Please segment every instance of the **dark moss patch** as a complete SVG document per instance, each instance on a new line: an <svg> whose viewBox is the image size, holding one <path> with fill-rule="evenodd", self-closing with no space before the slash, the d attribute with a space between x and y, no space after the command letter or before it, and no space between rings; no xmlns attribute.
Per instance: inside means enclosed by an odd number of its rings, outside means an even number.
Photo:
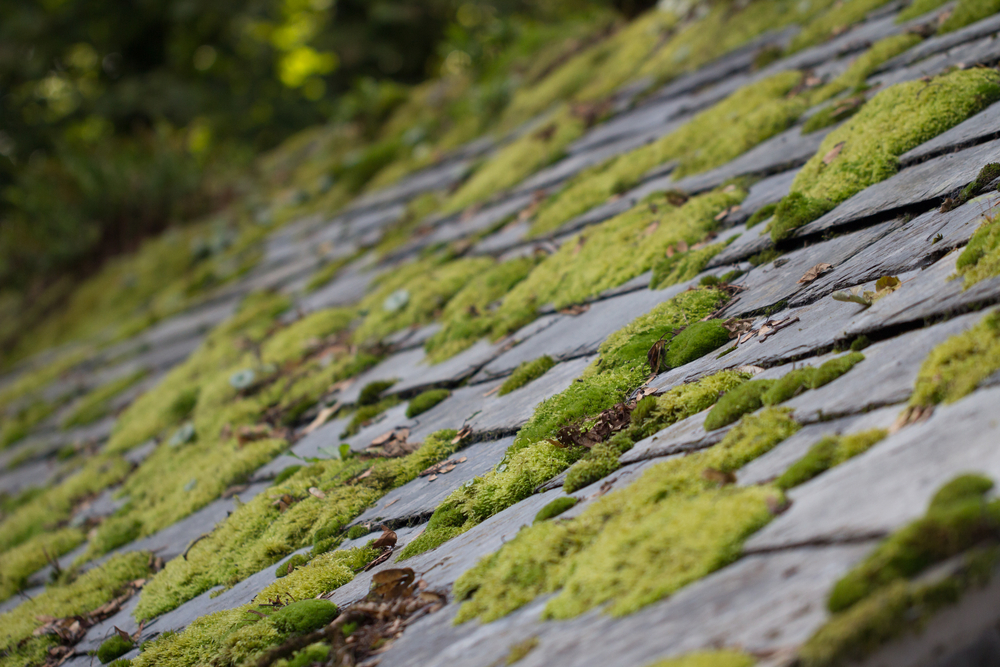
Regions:
<svg viewBox="0 0 1000 667"><path fill-rule="evenodd" d="M432 389L421 393L409 401L406 412L407 418L413 418L429 410L449 397L451 392L445 389Z"/></svg>
<svg viewBox="0 0 1000 667"><path fill-rule="evenodd" d="M372 382L367 385L361 390L357 403L360 406L370 406L379 403L382 399L381 394L386 390L392 387L396 381L385 380Z"/></svg>
<svg viewBox="0 0 1000 667"><path fill-rule="evenodd" d="M497 394L503 396L522 387L544 375L549 370L558 363L550 357L546 355L530 361L523 362L518 366L501 386Z"/></svg>
<svg viewBox="0 0 1000 667"><path fill-rule="evenodd" d="M729 342L729 332L723 325L723 320L716 319L697 322L687 327L672 339L667 349L665 361L668 368L676 368L697 359Z"/></svg>
<svg viewBox="0 0 1000 667"><path fill-rule="evenodd" d="M302 634L315 631L331 622L340 613L337 605L329 601L312 599L298 601L283 607L269 617L272 624L281 632L287 633Z"/></svg>
<svg viewBox="0 0 1000 667"><path fill-rule="evenodd" d="M365 525L356 525L350 527L347 532L348 539L354 540L363 537L371 532L371 529Z"/></svg>
<svg viewBox="0 0 1000 667"><path fill-rule="evenodd" d="M806 455L791 466L775 481L775 486L783 490L802 484L831 468L867 450L886 436L888 432L877 429L845 436L832 436L823 438L812 447Z"/></svg>
<svg viewBox="0 0 1000 667"><path fill-rule="evenodd" d="M102 664L106 664L124 655L133 649L135 645L134 641L127 639L117 634L114 634L102 643L96 652L96 656Z"/></svg>
<svg viewBox="0 0 1000 667"><path fill-rule="evenodd" d="M548 520L557 516L570 509L577 504L578 500L574 497L570 496L564 496L554 500L541 509L536 515L533 522L536 523Z"/></svg>

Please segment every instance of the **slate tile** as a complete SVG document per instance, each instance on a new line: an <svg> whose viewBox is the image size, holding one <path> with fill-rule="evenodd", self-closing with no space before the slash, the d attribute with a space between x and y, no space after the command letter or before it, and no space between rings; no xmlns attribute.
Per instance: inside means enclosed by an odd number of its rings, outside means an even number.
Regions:
<svg viewBox="0 0 1000 667"><path fill-rule="evenodd" d="M900 156L900 165L904 168L934 157L980 143L998 138L1000 131L1000 103L994 103L983 111L973 116L960 124Z"/></svg>
<svg viewBox="0 0 1000 667"><path fill-rule="evenodd" d="M328 422L300 440L290 448L289 453L280 455L254 472L252 476L253 481L263 481L272 479L289 467L296 465L305 465L302 459L317 458L331 458L330 454L320 450L327 449L336 452L340 442L339 435L350 422L350 418L341 418Z"/></svg>
<svg viewBox="0 0 1000 667"><path fill-rule="evenodd" d="M951 49L959 45L976 40L1000 31L1000 15L994 15L987 18L949 33L933 36L901 54L881 64L877 72L893 70L905 67L931 56Z"/></svg>
<svg viewBox="0 0 1000 667"><path fill-rule="evenodd" d="M747 550L775 549L808 542L855 539L888 533L923 515L930 499L940 486L959 474L973 472L1000 479L1000 454L996 446L1000 433L1000 423L993 417L1000 389L991 388L978 391L950 405L939 406L928 421L907 426L869 450L790 492L792 507L751 538L746 545Z"/></svg>
<svg viewBox="0 0 1000 667"><path fill-rule="evenodd" d="M798 168L794 168L762 179L751 186L747 196L741 204L740 209L730 216L733 222L743 222L763 207L769 204L775 204L788 194L792 183L799 170Z"/></svg>

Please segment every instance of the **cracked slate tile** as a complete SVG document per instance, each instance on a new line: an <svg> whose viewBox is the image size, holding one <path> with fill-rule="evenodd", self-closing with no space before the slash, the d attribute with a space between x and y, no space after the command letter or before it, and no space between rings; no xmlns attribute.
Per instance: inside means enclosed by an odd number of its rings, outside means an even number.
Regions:
<svg viewBox="0 0 1000 667"><path fill-rule="evenodd" d="M973 471L996 479L1000 477L1000 452L996 447L1000 434L1000 423L994 416L1000 388L990 388L977 391L950 405L939 406L927 421L909 425L858 456L789 492L792 502L790 509L748 540L746 550L782 549L796 544L859 539L869 536L886 534L923 515L930 499L940 486L959 474Z"/></svg>

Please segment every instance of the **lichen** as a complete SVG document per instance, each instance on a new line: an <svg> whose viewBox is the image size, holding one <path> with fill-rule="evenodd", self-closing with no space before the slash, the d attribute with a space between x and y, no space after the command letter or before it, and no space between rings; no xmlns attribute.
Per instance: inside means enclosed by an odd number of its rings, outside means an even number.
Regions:
<svg viewBox="0 0 1000 667"><path fill-rule="evenodd" d="M457 624L478 617L485 622L495 620L546 593L559 593L548 602L542 615L547 618L569 618L607 602L606 611L616 616L631 613L673 592L739 557L744 539L771 519L767 501L780 501L780 492L768 487L719 487L705 470L730 473L772 448L799 428L784 410L772 409L758 416L747 418L714 447L684 457L668 460L651 467L640 479L625 488L600 497L570 521L534 523L459 578L454 587L455 600L465 601L456 618Z"/></svg>
<svg viewBox="0 0 1000 667"><path fill-rule="evenodd" d="M1000 315L994 312L987 315L978 323L967 331L953 336L936 346L921 365L909 403L913 406L927 407L940 403L951 403L969 394L986 378L1000 368Z"/></svg>
<svg viewBox="0 0 1000 667"><path fill-rule="evenodd" d="M854 116L826 137L817 152L797 174L789 194L779 204L770 226L771 238L776 242L788 237L794 230L817 218L865 187L894 175L899 167L898 156L961 122L1000 98L1000 75L991 71L976 69L942 74L928 81L910 81L891 86L874 97Z"/></svg>
<svg viewBox="0 0 1000 667"><path fill-rule="evenodd" d="M824 437L810 448L809 452L786 470L774 483L776 487L786 490L799 485L859 454L863 453L887 436L887 432L880 428L853 434Z"/></svg>
<svg viewBox="0 0 1000 667"><path fill-rule="evenodd" d="M510 393L522 387L539 378L558 363L546 354L533 360L522 362L503 383L498 391L498 395L502 396Z"/></svg>
<svg viewBox="0 0 1000 667"><path fill-rule="evenodd" d="M451 392L445 389L432 389L425 391L411 399L408 403L406 413L407 418L413 418L429 410L450 396Z"/></svg>

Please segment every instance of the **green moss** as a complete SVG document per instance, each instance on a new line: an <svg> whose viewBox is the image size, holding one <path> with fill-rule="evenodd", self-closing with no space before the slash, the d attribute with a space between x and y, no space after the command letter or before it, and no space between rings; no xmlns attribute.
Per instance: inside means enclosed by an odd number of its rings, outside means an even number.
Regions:
<svg viewBox="0 0 1000 667"><path fill-rule="evenodd" d="M74 404L72 412L62 422L63 429L89 424L102 418L110 412L109 400L143 379L148 373L144 370L140 370L133 373L111 381L91 391Z"/></svg>
<svg viewBox="0 0 1000 667"><path fill-rule="evenodd" d="M515 664L528 655L539 643L538 637L532 637L512 645L508 653L505 661L505 665L511 665Z"/></svg>
<svg viewBox="0 0 1000 667"><path fill-rule="evenodd" d="M669 257L665 256L656 262L653 267L653 274L650 284L651 289L659 289L692 279L700 273L711 259L727 246L723 243L717 243L695 250L675 254Z"/></svg>
<svg viewBox="0 0 1000 667"><path fill-rule="evenodd" d="M587 457L573 464L567 472L563 487L567 493L572 493L598 481L611 474L620 467L619 458L620 453L614 443L608 446L596 446Z"/></svg>
<svg viewBox="0 0 1000 667"><path fill-rule="evenodd" d="M785 411L774 409L746 419L712 449L657 464L627 488L601 496L576 517L567 521L534 523L459 578L454 587L455 600L465 601L455 621L460 623L478 616L484 623L501 617L543 594L559 592L547 603L543 616L550 618L569 618L600 605L613 615L628 614L669 594L739 557L743 540L770 519L766 501L781 495L768 487L739 488L718 486L703 474L707 468L730 473L769 450L799 428Z"/></svg>
<svg viewBox="0 0 1000 667"><path fill-rule="evenodd" d="M90 546L96 553L105 553L131 542L140 536L142 529L142 523L137 518L127 516L114 516L107 519L102 523L101 528L92 538Z"/></svg>
<svg viewBox="0 0 1000 667"><path fill-rule="evenodd" d="M60 405L39 400L33 402L17 411L16 413L5 419L0 429L0 451L26 437L31 429L54 412Z"/></svg>
<svg viewBox="0 0 1000 667"><path fill-rule="evenodd" d="M322 643L317 643L308 646L296 652L292 658L284 667L310 667L315 663L322 663L326 661L329 656L330 648Z"/></svg>
<svg viewBox="0 0 1000 667"><path fill-rule="evenodd" d="M1000 222L995 218L987 218L970 239L968 244L959 257L956 263L957 275L964 279L964 288L967 289L981 280L993 277L1000 274Z"/></svg>
<svg viewBox="0 0 1000 667"><path fill-rule="evenodd" d="M396 381L388 380L369 382L361 391L357 403L360 406L369 406L378 404L382 400L381 395L384 391L392 387Z"/></svg>
<svg viewBox="0 0 1000 667"><path fill-rule="evenodd" d="M308 293L314 291L330 282L348 264L357 258L354 256L349 256L340 259L326 262L310 276L305 288Z"/></svg>
<svg viewBox="0 0 1000 667"><path fill-rule="evenodd" d="M558 363L550 357L546 355L530 361L526 361L521 363L504 382L497 393L502 396L510 393L526 385L542 376L550 369Z"/></svg>
<svg viewBox="0 0 1000 667"><path fill-rule="evenodd" d="M901 23L906 22L930 12L945 4L947 0L914 0L911 4L900 12L897 16L897 23Z"/></svg>
<svg viewBox="0 0 1000 667"><path fill-rule="evenodd" d="M102 664L106 664L126 654L134 648L135 642L124 638L117 634L114 634L102 643L96 652L96 656Z"/></svg>
<svg viewBox="0 0 1000 667"><path fill-rule="evenodd" d="M827 11L823 12L807 23L792 41L788 48L789 53L817 45L835 36L847 26L857 23L865 18L869 13L885 4L887 0L852 0L849 2L837 3Z"/></svg>
<svg viewBox="0 0 1000 667"><path fill-rule="evenodd" d="M130 660L124 659L118 659L111 662L111 667L130 667L132 663Z"/></svg>
<svg viewBox="0 0 1000 667"><path fill-rule="evenodd" d="M577 498L570 496L564 496L554 500L549 503L538 512L535 517L533 523L538 523L548 520L557 516L572 508L578 502Z"/></svg>
<svg viewBox="0 0 1000 667"><path fill-rule="evenodd" d="M372 461L346 460L323 460L300 470L279 487L275 486L239 507L207 537L194 545L184 559L174 559L147 584L135 612L137 618L153 618L218 585L231 586L309 544L314 544L314 553L328 550L344 527L387 492L415 478L423 470L456 452L453 429L429 435L417 451L404 457ZM331 562L339 563L345 554L377 554L372 550L350 550L326 553L313 557L305 567L300 567L278 581L339 581L345 571L339 565L331 570L328 577L323 571ZM286 494L296 501L282 513L275 504L276 499ZM292 590L295 600L305 597L287 583L279 583L270 595L279 590ZM312 486L322 490L326 497L322 500L307 492ZM355 480L364 471L367 476Z"/></svg>
<svg viewBox="0 0 1000 667"><path fill-rule="evenodd" d="M923 363L916 379L913 393L909 401L911 406L929 406L941 403L951 403L969 394L986 378L1000 368L1000 315L991 312L969 330L951 337L934 348Z"/></svg>
<svg viewBox="0 0 1000 667"><path fill-rule="evenodd" d="M489 310L517 284L522 281L539 262L538 257L523 257L502 262L470 279L467 284L448 301L441 316L442 328L429 339L425 347L432 362L440 362L470 347L477 340L489 334L494 323Z"/></svg>
<svg viewBox="0 0 1000 667"><path fill-rule="evenodd" d="M652 663L646 667L752 667L756 662L755 658L740 652L727 650L688 653L678 657L669 658Z"/></svg>
<svg viewBox="0 0 1000 667"><path fill-rule="evenodd" d="M770 228L772 240L776 242L788 237L795 229L817 218L857 192L896 173L899 155L941 133L981 110L1000 97L1000 74L982 70L966 70L941 75L929 81L912 81L891 86L874 97L852 118L827 136L816 153L798 173L789 194L779 204ZM840 144L839 153L830 153Z"/></svg>
<svg viewBox="0 0 1000 667"><path fill-rule="evenodd" d="M358 539L367 535L371 532L370 528L365 525L356 525L349 528L347 532L347 538L353 540Z"/></svg>
<svg viewBox="0 0 1000 667"><path fill-rule="evenodd" d="M325 600L311 599L313 600L301 600L283 607L270 616L270 620L280 632L299 634L304 634L315 631L329 623L340 614L336 604Z"/></svg>
<svg viewBox="0 0 1000 667"><path fill-rule="evenodd" d="M263 364L273 364L277 366L301 359L320 345L323 339L343 331L351 324L357 313L353 308L329 308L312 313L285 327L281 328L268 337L261 345L260 357Z"/></svg>
<svg viewBox="0 0 1000 667"><path fill-rule="evenodd" d="M839 123L851 117L861 109L866 99L863 94L838 100L811 116L802 126L802 134L810 134L819 130Z"/></svg>
<svg viewBox="0 0 1000 667"><path fill-rule="evenodd" d="M808 389L817 372L817 368L809 367L793 370L782 377L774 381L761 397L761 405L777 405Z"/></svg>
<svg viewBox="0 0 1000 667"><path fill-rule="evenodd" d="M487 271L494 265L495 261L489 258L459 259L442 263L445 257L433 256L398 268L383 277L359 304L360 311L367 314L352 336L357 344L374 343L391 334L411 326L428 324L447 302L477 276Z"/></svg>
<svg viewBox="0 0 1000 667"><path fill-rule="evenodd" d="M445 389L432 389L423 392L411 399L408 403L406 413L407 418L413 418L429 410L452 395L450 391Z"/></svg>
<svg viewBox="0 0 1000 667"><path fill-rule="evenodd" d="M281 484L297 473L304 466L300 465L292 465L282 470L274 479L275 480L271 483L276 486Z"/></svg>
<svg viewBox="0 0 1000 667"><path fill-rule="evenodd" d="M8 651L23 641L48 645L51 640L47 637L32 638L32 631L43 624L37 617L41 616L64 617L89 613L114 598L131 582L149 576L149 552L134 552L115 556L102 565L82 574L73 582L67 585L49 587L46 591L23 602L11 611L0 615L0 651Z"/></svg>
<svg viewBox="0 0 1000 667"><path fill-rule="evenodd" d="M73 528L66 528L38 534L19 545L0 552L0 600L5 600L24 587L29 577L48 563L50 559L55 559L77 547L85 539L81 530Z"/></svg>
<svg viewBox="0 0 1000 667"><path fill-rule="evenodd" d="M302 566L309 562L309 560L305 555L299 554L295 554L289 558L276 569L275 572L276 577L280 578L286 576L297 568Z"/></svg>
<svg viewBox="0 0 1000 667"><path fill-rule="evenodd" d="M808 101L801 95L788 96L801 80L800 72L784 72L739 89L724 100L696 116L677 130L646 146L641 147L582 173L571 181L560 193L542 206L532 226L532 233L538 235L555 231L565 222L599 204L634 187L649 170L670 160L680 160L673 176L678 178L716 167L727 162L768 138L788 128L807 107ZM701 238L688 241L691 246Z"/></svg>
<svg viewBox="0 0 1000 667"><path fill-rule="evenodd" d="M364 405L355 411L350 422L340 434L341 439L349 438L359 432L361 428L387 410L397 405L402 401L396 396L391 396L372 404Z"/></svg>
<svg viewBox="0 0 1000 667"><path fill-rule="evenodd" d="M759 209L752 215L750 217L745 224L747 229L752 228L761 222L765 221L772 217L776 210L777 206L776 202L775 203L767 204Z"/></svg>
<svg viewBox="0 0 1000 667"><path fill-rule="evenodd" d="M732 424L745 414L755 411L763 406L763 398L775 384L776 380L755 380L736 387L722 396L707 416L704 425L705 430L710 431Z"/></svg>
<svg viewBox="0 0 1000 667"><path fill-rule="evenodd" d="M854 434L825 437L811 447L808 453L787 469L774 483L779 489L786 490L804 483L831 468L867 450L883 439L887 434L885 430L876 429Z"/></svg>
<svg viewBox="0 0 1000 667"><path fill-rule="evenodd" d="M942 34L956 30L996 14L1000 9L1000 4L995 0L960 0L948 17L940 26L938 32Z"/></svg>
<svg viewBox="0 0 1000 667"><path fill-rule="evenodd" d="M858 352L850 352L848 354L826 361L816 369L816 373L811 376L808 386L811 389L816 389L825 385L851 370L858 363L864 360L864 355Z"/></svg>
<svg viewBox="0 0 1000 667"><path fill-rule="evenodd" d="M676 368L703 356L727 343L730 339L728 330L723 326L723 320L711 320L695 322L673 337L667 349L664 361L667 368Z"/></svg>

